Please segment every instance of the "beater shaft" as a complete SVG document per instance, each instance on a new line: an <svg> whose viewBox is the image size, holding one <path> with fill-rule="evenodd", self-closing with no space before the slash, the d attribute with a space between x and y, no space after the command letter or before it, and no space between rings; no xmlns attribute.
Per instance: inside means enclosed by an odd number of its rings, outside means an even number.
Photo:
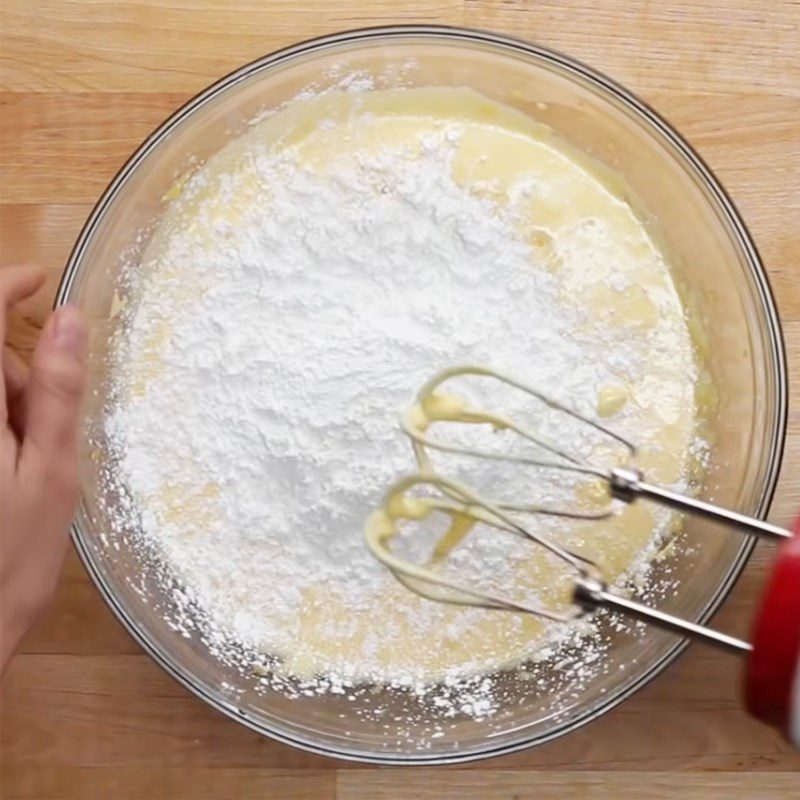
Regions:
<svg viewBox="0 0 800 800"><path fill-rule="evenodd" d="M640 603L612 592L606 584L592 576L582 575L575 581L574 599L585 610L589 611L601 608L617 611L665 630L699 641L703 641L738 654L748 653L753 649L751 644L721 632L700 625Z"/></svg>
<svg viewBox="0 0 800 800"><path fill-rule="evenodd" d="M679 511L721 523L745 532L775 539L791 538L791 532L773 524L701 500L676 493L661 487L650 484L642 480L642 473L638 470L615 468L610 470L609 480L612 496L629 503L637 497L642 497Z"/></svg>

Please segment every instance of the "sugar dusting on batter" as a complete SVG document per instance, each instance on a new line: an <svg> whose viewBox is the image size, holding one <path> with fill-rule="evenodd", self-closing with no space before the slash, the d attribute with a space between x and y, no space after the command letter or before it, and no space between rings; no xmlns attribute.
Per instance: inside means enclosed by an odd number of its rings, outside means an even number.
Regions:
<svg viewBox="0 0 800 800"><path fill-rule="evenodd" d="M130 510L117 516L117 532L157 551L179 612L173 623L188 636L197 633L218 656L294 694L357 693L366 682L403 687L428 701L442 718L489 715L504 699L491 673L525 658L556 659L565 703L583 675L602 670L603 642L595 641L578 660L568 655L574 636L592 637L590 624L559 630L525 618L427 603L399 587L363 546L363 522L391 481L414 466L410 450L395 421L425 379L444 366L468 360L511 371L589 413L608 413L617 429L638 439L664 484L686 488L684 461L694 443L692 422L694 367L691 342L662 257L633 222L622 246L611 214L554 218L556 187L527 174L509 184L494 182L480 152L464 178L464 166L482 133L448 119L353 156L330 160L325 138L337 136L337 122L319 126L324 167L309 144L266 146L258 125L236 144L234 160L213 159L182 186L137 270L128 273L130 298L114 353L114 399L105 423L115 465L106 479L129 498ZM628 508L609 529L556 527L557 536L598 556L615 580L640 579L669 526L670 514L652 508L637 517ZM532 563L524 546L472 537L459 548L459 558L477 572L508 569L510 581ZM576 503L576 486L541 477L536 488L550 499ZM530 474L504 475L504 491L517 498L530 492ZM504 397L506 412L526 414L526 397ZM614 213L635 219L623 202L601 189ZM470 477L491 483L491 473L479 470ZM376 121L365 114L362 129Z"/></svg>

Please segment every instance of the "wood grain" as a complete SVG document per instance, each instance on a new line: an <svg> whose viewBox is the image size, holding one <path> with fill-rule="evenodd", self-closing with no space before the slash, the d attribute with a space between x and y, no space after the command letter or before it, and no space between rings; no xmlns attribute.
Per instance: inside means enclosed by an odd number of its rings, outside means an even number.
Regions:
<svg viewBox="0 0 800 800"><path fill-rule="evenodd" d="M108 0L6 0L3 4L3 89L24 92L142 92L169 93L182 90L193 93L247 62L297 41L353 28L404 23L463 24L463 0L302 0L238 0L234 5L228 0L135 0L127 2ZM91 35L87 36L86 21L91 18Z"/></svg>
<svg viewBox="0 0 800 800"><path fill-rule="evenodd" d="M2 795L5 800L64 800L71 797L92 800L99 798L153 799L186 797L195 800L328 800L336 797L337 774L332 770L273 768L198 768L190 772L182 768L160 767L153 769L107 767L93 768L49 767L35 771L11 766L4 774L8 788ZM773 778L771 784L778 785Z"/></svg>
<svg viewBox="0 0 800 800"><path fill-rule="evenodd" d="M4 800L64 800L63 786L71 787L69 797L93 800L99 797L156 798L190 797L194 800L325 800L397 800L402 797L417 800L536 800L555 798L562 800L654 800L666 797L679 797L683 800L706 800L717 797L744 797L762 800L787 800L797 788L796 774L776 773L768 776L719 773L702 776L669 772L650 773L645 784L638 775L607 771L578 774L562 771L537 773L515 770L467 771L419 769L410 774L407 770L367 770L337 774L333 771L307 770L235 768L198 768L190 777L185 770L164 767L145 771L134 768L105 767L92 769L69 767L46 767L32 780L29 772L13 768L7 772L13 787Z"/></svg>
<svg viewBox="0 0 800 800"><path fill-rule="evenodd" d="M188 98L188 94L127 93L114 96L113 114L109 114L109 102L103 95L94 93L73 95L56 93L38 94L3 92L0 96L0 133L3 143L3 157L0 166L0 184L3 188L3 202L23 204L66 204L94 202L128 157L157 125Z"/></svg>
<svg viewBox="0 0 800 800"><path fill-rule="evenodd" d="M786 457L771 518L786 523L800 505L800 387L800 29L800 4L791 0L670 0L666 1L490 0L221 0L5 0L0 7L0 132L0 264L39 260L49 271L48 285L12 321L11 340L18 349L29 352L50 305L63 264L93 202L142 138L196 91L242 63L296 41L341 29L401 22L464 24L521 36L585 60L626 85L669 119L696 147L729 190L759 246L782 314L788 352L792 395ZM288 749L238 726L195 699L144 656L112 616L72 555L54 604L12 665L3 686L2 798L314 798L382 798L527 800L531 798L787 798L800 792L800 760L777 735L747 717L739 707L738 666L726 655L695 646L658 679L598 721L554 743L511 756L456 769L398 771L366 769ZM762 544L715 621L723 629L745 634L773 551Z"/></svg>
<svg viewBox="0 0 800 800"><path fill-rule="evenodd" d="M519 771L494 770L480 775L472 771L439 771L420 769L409 775L407 771L390 770L343 774L337 782L338 800L396 800L398 784L403 786L403 796L421 800L537 800L553 798L565 800L654 800L667 797L688 800L746 797L761 800L786 800L797 787L797 776L790 774L776 774L769 776L743 776L739 773L720 773L702 776L681 774L671 772L649 773L646 780L637 775L605 771L576 774L567 772L534 773Z"/></svg>
<svg viewBox="0 0 800 800"><path fill-rule="evenodd" d="M800 64L797 54L800 13L796 2L748 0L670 0L666 2L639 0L623 3L607 0L591 3L557 0L538 0L534 3L502 0L465 0L465 25L504 31L563 51L594 66L645 97L652 92L668 92L671 96L744 94L758 96L777 95L797 98L800 94Z"/></svg>

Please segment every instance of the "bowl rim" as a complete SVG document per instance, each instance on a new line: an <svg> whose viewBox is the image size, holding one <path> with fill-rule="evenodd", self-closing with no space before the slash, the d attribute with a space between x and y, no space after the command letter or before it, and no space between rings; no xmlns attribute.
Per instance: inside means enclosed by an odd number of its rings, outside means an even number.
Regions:
<svg viewBox="0 0 800 800"><path fill-rule="evenodd" d="M105 213L135 169L173 129L207 103L246 78L297 58L343 45L414 38L423 40L488 45L509 55L530 56L559 67L621 103L678 152L712 196L727 225L745 254L767 323L772 377L775 383L775 425L768 443L770 456L755 514L760 518L766 518L775 492L784 453L788 408L788 372L782 328L770 282L757 249L731 198L700 155L661 115L617 82L573 57L525 40L486 30L457 26L411 24L365 27L307 39L251 61L209 85L178 108L148 136L120 168L91 211L69 255L52 308L67 303L84 253ZM548 732L499 745L478 747L462 752L431 754L422 752L405 754L332 747L302 735L290 734L249 717L245 711L210 694L178 668L127 613L104 580L82 539L82 506L71 527L71 538L85 569L114 615L144 651L168 674L211 707L260 734L308 752L347 761L395 766L463 763L514 753L558 738L603 715L651 681L684 652L690 641L680 639L631 684L608 696L605 701ZM746 535L726 576L695 622L706 623L718 610L742 572L757 542L756 536Z"/></svg>

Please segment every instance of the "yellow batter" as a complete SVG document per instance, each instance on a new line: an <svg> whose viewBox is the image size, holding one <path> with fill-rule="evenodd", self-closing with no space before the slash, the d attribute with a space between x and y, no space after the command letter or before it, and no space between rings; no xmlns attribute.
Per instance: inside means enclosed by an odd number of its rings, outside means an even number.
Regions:
<svg viewBox="0 0 800 800"><path fill-rule="evenodd" d="M390 148L420 148L421 135L458 125L460 132L452 169L458 183L503 205L512 198L526 210L519 222L520 235L530 244L539 262L555 275L563 300L587 310L611 329L629 331L632 336L655 329L659 320L671 320L650 352L646 370L629 384L604 386L597 398L596 414L612 425L623 408L631 415L627 426L641 448L639 463L651 480L671 485L688 473L696 414L693 383L688 377L693 360L691 340L682 321L683 311L664 259L642 222L624 198L624 186L530 118L468 90L432 89L374 91L358 94L336 92L293 103L259 123L206 163L204 189L184 199L180 180L165 199L183 201L170 204L143 260L169 272L162 258L173 228L191 226L199 239L206 235L201 221L191 222L201 206L234 224L258 189L248 178L246 154L255 142L295 153L302 166L324 174L329 164ZM454 667L489 670L530 656L544 627L536 619L505 613L437 607L436 631L410 621L428 617L431 605L394 582L389 582L371 607L352 609L345 592L322 582L304 590L296 646L281 654L287 672L305 676L344 665L378 626L391 634L378 639L370 658L401 675L406 670L433 678ZM595 560L611 582L626 572L650 539L656 517L648 505L629 506L609 522L576 524L570 545ZM214 514L218 486L193 486L189 471L172 486L148 500L160 513L196 526ZM154 334L133 365L133 393L143 393L160 369L159 351L170 332L167 325ZM519 575L519 586L529 582L556 599L565 590L538 554L532 552L530 564ZM592 244L591 270L575 268L579 261L560 256L569 248L590 246L580 238L592 235L579 224L588 218L599 221L610 235ZM582 483L574 501L585 508L596 508L607 501L600 486ZM214 204L222 181L235 177L239 190L237 201ZM186 302L187 292L203 292L202 284L188 289L183 281L174 289L176 302ZM531 179L541 188L529 201L519 195L519 187ZM608 287L612 274L623 278L621 290Z"/></svg>

